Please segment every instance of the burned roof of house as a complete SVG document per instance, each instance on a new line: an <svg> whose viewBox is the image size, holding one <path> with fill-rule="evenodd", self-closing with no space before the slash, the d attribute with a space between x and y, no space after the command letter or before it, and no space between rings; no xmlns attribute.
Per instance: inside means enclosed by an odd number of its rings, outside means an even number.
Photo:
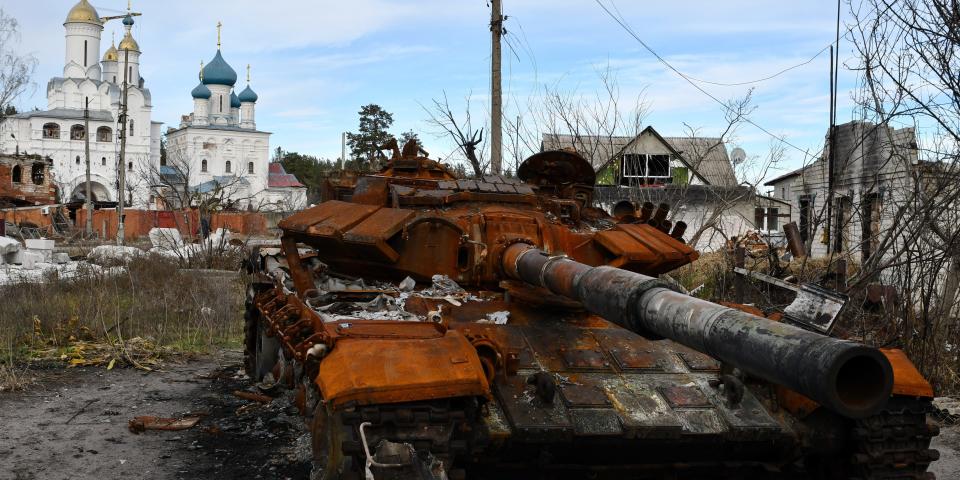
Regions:
<svg viewBox="0 0 960 480"><path fill-rule="evenodd" d="M644 134L652 134L676 152L680 160L687 164L695 173L709 184L719 186L734 186L738 183L724 143L721 138L709 137L663 137L654 129L648 126L636 136L601 136L544 134L542 138L542 150L553 150L567 148L572 148L590 161L596 172L605 167Z"/></svg>

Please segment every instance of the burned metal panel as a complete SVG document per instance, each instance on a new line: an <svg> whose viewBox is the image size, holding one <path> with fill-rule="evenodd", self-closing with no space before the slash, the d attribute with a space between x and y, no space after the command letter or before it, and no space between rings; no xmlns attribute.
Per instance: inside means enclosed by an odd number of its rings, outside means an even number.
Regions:
<svg viewBox="0 0 960 480"><path fill-rule="evenodd" d="M677 438L682 434L683 425L662 396L658 394L655 388L639 376L634 375L612 376L603 377L601 383L602 387L620 418L625 435L629 437L652 438Z"/></svg>
<svg viewBox="0 0 960 480"><path fill-rule="evenodd" d="M538 398L532 386L527 384L526 378L535 371L521 371L518 375L507 377L497 380L495 390L514 432L515 438L527 441L549 441L568 440L573 437L574 429L563 402L556 398L553 402L547 403Z"/></svg>

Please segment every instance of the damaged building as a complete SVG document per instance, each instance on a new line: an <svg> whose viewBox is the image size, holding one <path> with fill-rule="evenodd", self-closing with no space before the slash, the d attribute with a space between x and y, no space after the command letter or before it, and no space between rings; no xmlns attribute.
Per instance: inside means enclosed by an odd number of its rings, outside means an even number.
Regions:
<svg viewBox="0 0 960 480"><path fill-rule="evenodd" d="M913 128L898 129L861 121L853 121L836 127L832 202L828 201L830 194L829 135L825 142L827 146L823 156L805 167L792 171L768 181L765 185L772 188L771 196L793 205L790 220L796 222L808 253L815 257L845 252L855 260L865 261L878 247L877 243L880 237L896 220L898 208L915 189L916 183L912 171L927 165L919 160L916 134Z"/></svg>
<svg viewBox="0 0 960 480"><path fill-rule="evenodd" d="M739 184L734 171L734 164L722 139L706 137L663 137L650 125L635 136L590 136L545 134L542 139L542 150L573 149L590 161L597 174L596 200L599 206L610 213L618 202L627 201L638 207L647 202L657 205L666 204L671 210L670 222L683 222L687 225L685 238L699 250L706 251L721 249L730 237L741 235L750 230L761 230L770 235L779 235L781 218L789 217L791 205L782 199L758 195L751 186ZM736 149L735 161L743 161L743 150Z"/></svg>
<svg viewBox="0 0 960 480"><path fill-rule="evenodd" d="M55 203L56 197L56 189L50 175L50 168L53 162L51 158L33 154L28 155L19 154L0 155L0 208L7 208L28 206L47 205Z"/></svg>

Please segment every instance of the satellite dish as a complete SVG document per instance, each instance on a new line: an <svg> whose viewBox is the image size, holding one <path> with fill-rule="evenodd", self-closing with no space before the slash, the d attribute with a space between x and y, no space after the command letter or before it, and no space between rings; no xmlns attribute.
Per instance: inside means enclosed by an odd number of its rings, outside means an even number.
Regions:
<svg viewBox="0 0 960 480"><path fill-rule="evenodd" d="M738 165L746 160L746 152L742 148L738 147L732 150L731 154L731 158L733 165Z"/></svg>

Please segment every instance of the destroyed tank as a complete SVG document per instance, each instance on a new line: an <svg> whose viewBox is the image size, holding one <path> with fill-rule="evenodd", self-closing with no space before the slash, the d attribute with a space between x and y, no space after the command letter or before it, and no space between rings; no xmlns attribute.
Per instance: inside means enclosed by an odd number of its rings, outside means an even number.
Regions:
<svg viewBox="0 0 960 480"><path fill-rule="evenodd" d="M926 469L938 454L928 446L937 429L927 422L933 390L901 351L877 349L827 335L807 325L776 321L690 296L658 276L694 261L699 254L683 241L685 224L670 225L665 206L615 218L592 206L595 175L589 163L569 150L535 153L518 168L516 178L494 175L462 180L411 142L401 151L392 144L392 156L378 173L359 176L351 192L283 219L280 246L255 248L250 254L246 322L246 370L255 382L275 383L290 388L313 436L314 478L485 478L932 478Z"/></svg>

